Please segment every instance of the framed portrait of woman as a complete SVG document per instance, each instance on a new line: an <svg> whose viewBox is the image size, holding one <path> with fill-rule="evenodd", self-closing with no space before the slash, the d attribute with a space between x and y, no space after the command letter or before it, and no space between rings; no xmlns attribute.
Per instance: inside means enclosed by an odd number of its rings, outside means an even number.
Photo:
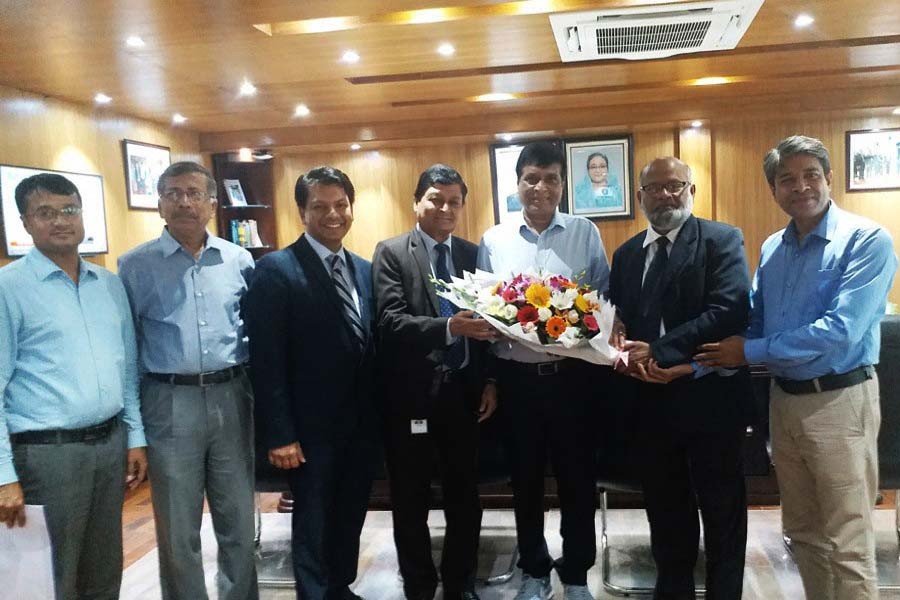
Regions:
<svg viewBox="0 0 900 600"><path fill-rule="evenodd" d="M567 189L569 213L595 219L634 219L634 208L632 187L633 175L632 138L630 134L621 136L565 141L565 151L567 163Z"/></svg>

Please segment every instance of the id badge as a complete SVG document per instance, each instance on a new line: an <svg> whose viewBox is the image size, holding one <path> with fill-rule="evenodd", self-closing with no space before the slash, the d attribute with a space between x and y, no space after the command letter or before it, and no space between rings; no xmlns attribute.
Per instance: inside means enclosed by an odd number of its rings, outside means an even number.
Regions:
<svg viewBox="0 0 900 600"><path fill-rule="evenodd" d="M418 434L425 434L428 432L427 423L427 419L412 419L410 423L411 430L411 434L415 435Z"/></svg>

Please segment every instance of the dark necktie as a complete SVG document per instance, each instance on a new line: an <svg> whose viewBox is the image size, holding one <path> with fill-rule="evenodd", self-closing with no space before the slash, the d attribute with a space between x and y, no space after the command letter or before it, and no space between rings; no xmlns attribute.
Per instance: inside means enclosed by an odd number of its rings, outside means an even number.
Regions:
<svg viewBox="0 0 900 600"><path fill-rule="evenodd" d="M444 364L447 368L452 370L459 369L462 365L465 358L465 339L461 337L446 350L444 358ZM452 280L447 265L447 259L449 252L449 248L445 243L441 243L434 246L438 254L435 266L435 273L438 279L450 283ZM442 317L452 317L459 309L448 300L439 296L439 300L440 312Z"/></svg>
<svg viewBox="0 0 900 600"><path fill-rule="evenodd" d="M660 285L668 263L668 256L667 247L670 241L664 236L657 239L657 250L644 278L638 308L638 325L635 339L648 342L659 339L660 325L662 318L662 298L663 290Z"/></svg>
<svg viewBox="0 0 900 600"><path fill-rule="evenodd" d="M334 254L328 258L331 264L332 278L341 303L342 311L351 327L356 338L360 345L365 345L365 332L355 303L352 296L349 280L345 274L341 258L338 254Z"/></svg>

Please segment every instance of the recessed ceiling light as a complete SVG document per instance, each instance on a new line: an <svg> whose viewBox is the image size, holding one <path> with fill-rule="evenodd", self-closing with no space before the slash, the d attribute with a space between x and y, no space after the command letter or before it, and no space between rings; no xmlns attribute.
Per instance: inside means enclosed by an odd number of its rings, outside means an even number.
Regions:
<svg viewBox="0 0 900 600"><path fill-rule="evenodd" d="M251 162L253 159L252 149L245 147L243 147L238 150L238 155L239 161L244 162Z"/></svg>
<svg viewBox="0 0 900 600"><path fill-rule="evenodd" d="M500 135L500 138L504 141L509 142L513 139L513 135L509 133L505 133Z"/></svg>
<svg viewBox="0 0 900 600"><path fill-rule="evenodd" d="M353 50L348 50L343 53L341 60L342 62L350 64L357 63L360 59L359 54Z"/></svg>
<svg viewBox="0 0 900 600"><path fill-rule="evenodd" d="M354 151L360 150L361 149L361 145L357 143L354 143L350 145L350 149Z"/></svg>
<svg viewBox="0 0 900 600"><path fill-rule="evenodd" d="M107 104L111 102L112 98L102 92L98 92L94 97L94 102L100 104Z"/></svg>
<svg viewBox="0 0 900 600"><path fill-rule="evenodd" d="M729 79L725 77L706 77L697 79L692 82L692 85L700 86L709 85L719 85L729 83Z"/></svg>
<svg viewBox="0 0 900 600"><path fill-rule="evenodd" d="M452 44L448 43L442 43L437 47L437 52L443 56L447 57L452 56L455 52L455 48Z"/></svg>
<svg viewBox="0 0 900 600"><path fill-rule="evenodd" d="M273 158L273 154L269 150L263 149L258 149L252 153L254 159L259 160L269 160Z"/></svg>
<svg viewBox="0 0 900 600"><path fill-rule="evenodd" d="M808 26L812 24L815 20L813 17L807 14L801 14L796 17L794 23L795 27L799 28L803 28Z"/></svg>
<svg viewBox="0 0 900 600"><path fill-rule="evenodd" d="M240 87L239 92L241 96L251 96L256 94L257 88L248 80L245 78Z"/></svg>
<svg viewBox="0 0 900 600"><path fill-rule="evenodd" d="M126 40L126 45L133 48L137 48L144 47L145 43L141 37L137 36L129 36Z"/></svg>
<svg viewBox="0 0 900 600"><path fill-rule="evenodd" d="M511 100L515 99L515 95L508 93L490 93L486 94L483 94L475 97L474 100L480 102L491 102Z"/></svg>
<svg viewBox="0 0 900 600"><path fill-rule="evenodd" d="M703 122L699 120L695 120L691 122L691 127L694 128L698 128L702 127L703 123Z"/></svg>
<svg viewBox="0 0 900 600"><path fill-rule="evenodd" d="M301 103L295 107L294 116L297 117L303 117L310 116L311 112L307 105Z"/></svg>
<svg viewBox="0 0 900 600"><path fill-rule="evenodd" d="M892 112L893 115L900 115L900 107L896 107Z"/></svg>
<svg viewBox="0 0 900 600"><path fill-rule="evenodd" d="M182 124L188 120L186 117L179 113L175 113L172 118L172 122L175 124Z"/></svg>

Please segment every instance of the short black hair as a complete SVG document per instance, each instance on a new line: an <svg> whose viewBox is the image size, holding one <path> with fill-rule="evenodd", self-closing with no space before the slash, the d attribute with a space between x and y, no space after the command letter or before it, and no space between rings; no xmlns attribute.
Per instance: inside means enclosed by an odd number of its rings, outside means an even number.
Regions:
<svg viewBox="0 0 900 600"><path fill-rule="evenodd" d="M189 161L181 161L172 164L165 169L163 173L159 176L156 187L157 191L160 196L165 192L165 185L168 178L176 177L192 173L199 173L205 176L207 184L207 193L211 198L215 198L217 194L216 182L211 172L203 166L195 162Z"/></svg>
<svg viewBox="0 0 900 600"><path fill-rule="evenodd" d="M334 185L342 188L346 194L351 205L353 205L355 198L355 190L353 185L348 176L338 169L328 166L323 166L312 169L305 174L300 176L295 184L294 193L295 200L297 205L300 210L305 210L309 197L310 191L310 187L314 185Z"/></svg>
<svg viewBox="0 0 900 600"><path fill-rule="evenodd" d="M14 194L17 207L20 215L25 215L31 195L41 191L55 195L70 196L74 194L78 199L78 204L82 204L81 196L76 186L68 179L61 175L53 173L40 173L26 178L16 186Z"/></svg>
<svg viewBox="0 0 900 600"><path fill-rule="evenodd" d="M803 135L793 135L784 139L774 148L769 151L764 158L763 165L765 176L770 186L774 186L777 172L789 158L799 154L805 154L818 159L825 175L831 172L831 166L829 154L827 149L821 140Z"/></svg>
<svg viewBox="0 0 900 600"><path fill-rule="evenodd" d="M438 163L429 167L424 171L420 175L417 186L414 192L414 197L416 204L420 201L426 191L435 184L448 185L458 184L461 188L463 203L468 193L467 187L460 173L451 167Z"/></svg>
<svg viewBox="0 0 900 600"><path fill-rule="evenodd" d="M543 141L528 144L523 148L518 158L516 165L517 180L521 179L523 171L526 166L535 166L543 168L549 167L555 164L560 164L561 175L565 178L565 158L560 148L555 143Z"/></svg>

